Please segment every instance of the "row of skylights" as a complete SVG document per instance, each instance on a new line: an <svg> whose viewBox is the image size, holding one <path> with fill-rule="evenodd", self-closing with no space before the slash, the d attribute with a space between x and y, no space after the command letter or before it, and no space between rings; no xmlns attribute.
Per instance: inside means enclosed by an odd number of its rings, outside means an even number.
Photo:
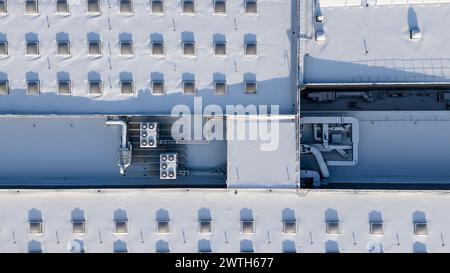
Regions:
<svg viewBox="0 0 450 273"><path fill-rule="evenodd" d="M115 220L114 223L114 234L129 234L129 224L127 220ZM171 234L171 229L170 220L160 220L156 222L156 234ZM213 233L213 221L209 220L199 220L198 225L198 232L202 234L209 234ZM40 220L36 221L29 221L29 234L34 235L39 235L43 234L43 221ZM73 220L72 223L72 234L86 234L86 229L85 220ZM246 234L255 234L255 222L252 220L241 221L241 233ZM297 229L296 220L290 221L283 221L282 232L288 234L297 234Z"/></svg>
<svg viewBox="0 0 450 273"><path fill-rule="evenodd" d="M383 222L379 221L372 221L368 224L370 224L370 234L373 235L380 235L378 236L384 235L384 226ZM339 235L340 233L340 223L337 221L327 221L326 224L326 233L332 235ZM413 225L414 231L414 235L426 235L428 234L427 229L427 222L414 222Z"/></svg>
<svg viewBox="0 0 450 273"><path fill-rule="evenodd" d="M97 95L103 94L104 85L102 80L88 80L88 94ZM57 92L60 94L64 94L68 95L72 93L72 82L69 80L58 80L57 85ZM120 80L120 86L121 94L128 94L130 95L135 93L135 85L133 80ZM162 95L166 93L165 81L161 80L151 80L152 93L156 95ZM38 80L26 80L27 85L26 90L28 94L37 94L41 93L41 82ZM182 83L182 89L184 94L193 94L197 93L196 80L184 80ZM214 81L214 93L217 95L225 95L227 92L227 81ZM244 91L248 94L256 94L257 90L257 81L244 81ZM9 80L0 80L0 95L6 95L10 93Z"/></svg>
<svg viewBox="0 0 450 273"><path fill-rule="evenodd" d="M124 14L133 14L135 9L134 4L134 0L118 0L119 9L119 13ZM39 0L24 0L25 10L25 14L30 15L35 15L39 14ZM182 14L195 14L197 10L196 5L196 0L182 0ZM101 0L87 0L87 13L94 14L102 14L101 4ZM149 0L152 13L164 14L165 10L164 4L164 0ZM227 14L227 9L226 0L213 0L213 9L215 14ZM56 0L56 13L65 14L70 14L70 6L68 0ZM257 0L244 0L244 10L246 14L257 14ZM0 0L0 14L8 14L8 0Z"/></svg>
<svg viewBox="0 0 450 273"><path fill-rule="evenodd" d="M256 232L255 220L241 220L241 225L240 230L242 234L255 234ZM114 223L114 234L129 234L129 225L127 220L116 220ZM171 234L171 227L170 220L161 220L156 222L156 234ZM286 234L297 234L297 224L296 220L283 220L282 232ZM199 220L198 225L198 232L204 234L209 234L213 233L213 221L209 220ZM326 233L332 235L340 235L340 226L338 221L328 221L326 224ZM383 222L370 222L370 234L379 236L384 235L384 227ZM72 233L77 234L86 234L85 221L83 220L78 220L76 221L72 221ZM29 221L29 233L35 235L43 234L42 221ZM414 222L414 235L423 236L428 234L426 222Z"/></svg>
<svg viewBox="0 0 450 273"><path fill-rule="evenodd" d="M99 40L91 40L87 42L88 55L101 56L102 54L102 42ZM119 42L120 51L120 55L131 56L135 54L134 47L134 42L131 40ZM186 41L181 44L182 56L196 56L196 41ZM26 41L25 54L35 56L40 56L40 42L34 40L32 41ZM57 54L64 56L71 56L71 44L69 40L61 40L57 42ZM166 53L164 41L150 41L151 53L153 55L162 56ZM216 56L227 56L227 43L223 41L221 42L213 42L213 54ZM244 54L247 56L257 56L257 41L246 41L244 44ZM0 55L9 55L9 48L8 41L0 41Z"/></svg>

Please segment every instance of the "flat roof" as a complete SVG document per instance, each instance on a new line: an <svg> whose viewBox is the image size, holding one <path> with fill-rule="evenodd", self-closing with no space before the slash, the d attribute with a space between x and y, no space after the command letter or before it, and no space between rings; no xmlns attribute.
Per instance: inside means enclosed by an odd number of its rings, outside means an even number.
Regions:
<svg viewBox="0 0 450 273"><path fill-rule="evenodd" d="M252 188L264 187L265 188L297 188L299 172L297 138L295 116L277 117L266 117L251 119L229 116L227 119L227 126L228 134L230 130L239 126L245 126L247 135L246 139L241 140L237 139L227 141L227 181L228 187L235 188L243 187ZM269 134L270 139L260 135L255 139L251 139L249 131L253 128L257 128L269 132L276 132L277 128L272 124L278 122L279 133L275 134ZM268 126L272 126L267 130L259 124L260 121L271 120Z"/></svg>
<svg viewBox="0 0 450 273"><path fill-rule="evenodd" d="M419 5L409 4L386 4L363 6L351 6L339 5L332 7L328 5L330 1L324 1L325 6L321 6L321 1L317 1L318 5L314 11L311 2L308 7L307 34L304 39L305 47L303 53L308 53L304 58L304 83L327 83L332 82L361 83L384 82L448 82L450 74L450 50L447 45L450 35L446 28L445 22L450 11L450 3L427 3ZM419 28L422 34L422 40L409 40L409 31L413 28ZM317 31L323 31L326 36L326 42L322 44L315 42L313 34ZM324 16L324 23L315 23L313 16L318 13Z"/></svg>
<svg viewBox="0 0 450 273"><path fill-rule="evenodd" d="M338 250L342 252L368 252L372 251L395 252L448 252L450 247L447 243L443 246L441 233L445 241L449 236L450 222L448 215L450 196L448 191L409 192L405 191L366 191L306 190L302 191L290 190L237 190L227 190L176 189L172 190L98 190L21 191L0 191L0 213L2 220L2 235L0 239L0 252L27 252L29 241L38 242L44 252L69 252L72 240L81 240L87 252L114 252L114 242L122 239L130 252L154 252L163 245L168 246L171 252L198 252L198 240L209 240L213 252L239 252L241 240L250 240L255 252L278 252L295 249L299 252L321 252ZM203 215L211 215L213 234L206 236L198 232L198 218ZM113 219L126 216L129 226L127 236L114 234ZM241 235L240 220L251 215L255 223L255 234L248 236ZM85 216L86 235L81 236L72 233L72 217ZM169 216L172 233L165 235L156 234L156 220ZM28 234L28 220L43 219L43 234L37 236ZM297 234L282 234L282 221L296 219L298 227ZM384 236L370 236L370 221L384 221ZM428 222L428 236L413 236L413 222ZM325 233L325 222L337 220L340 224L340 235L330 235ZM56 243L55 233L57 232L60 244ZM102 240L99 244L99 232ZM184 232L185 240L181 236Z"/></svg>
<svg viewBox="0 0 450 273"><path fill-rule="evenodd" d="M295 113L296 91L295 73L290 72L296 70L295 44L291 42L295 8L291 9L291 1L258 1L258 12L255 16L244 14L244 1L227 1L227 15L214 15L212 1L195 1L196 14L192 15L182 14L181 1L164 1L164 14L153 14L147 0L134 1L134 14L120 14L118 1L101 1L101 14L87 15L87 1L69 0L70 14L56 14L56 4L54 0L39 0L39 15L25 15L24 1L8 1L8 16L0 16L1 29L0 38L9 41L9 56L0 60L0 80L8 78L11 89L9 95L0 98L0 113L23 114L47 113L64 114L120 114L127 113L168 114L173 106L183 104L193 108L193 95L182 94L182 81L196 79L197 96L202 97L204 104L217 104L223 107L227 104L268 104L280 105L281 113ZM71 57L56 55L56 38L70 39ZM39 40L40 56L25 56L25 39L31 38ZM71 78L72 95L61 95L57 93L58 72L61 78ZM37 77L40 81L41 94L36 95L26 95L26 78ZM102 56L88 56L87 42L90 37L101 40ZM88 95L88 80L98 78L103 81L103 95ZM182 56L182 41L192 39L196 42L196 57ZM227 57L213 56L214 39L226 39ZM129 38L133 40L134 56L120 55L120 40ZM120 94L120 80L130 78L134 80L135 94ZM226 95L214 95L214 79L226 78L228 86ZM164 40L165 56L152 56L150 41ZM255 39L257 43L257 56L244 56L244 46L246 39ZM165 80L166 95L152 95L151 80ZM258 87L256 94L245 94L244 89L244 78L257 79Z"/></svg>

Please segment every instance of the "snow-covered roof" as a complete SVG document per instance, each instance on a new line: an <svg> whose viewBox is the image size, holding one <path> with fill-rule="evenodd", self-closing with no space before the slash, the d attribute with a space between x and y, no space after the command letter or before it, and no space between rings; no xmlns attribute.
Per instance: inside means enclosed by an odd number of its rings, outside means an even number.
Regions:
<svg viewBox="0 0 450 273"><path fill-rule="evenodd" d="M75 252L81 244L86 252L107 252L127 250L131 252L153 252L157 251L188 252L206 251L209 246L213 252L236 252L253 250L257 252L280 252L284 251L313 252L333 252L338 250L342 252L449 252L448 240L450 225L447 215L450 202L448 192L349 191L335 191L319 190L313 191L277 190L238 190L183 190L141 190L19 191L0 191L0 215L1 219L0 252L23 252L41 250L45 252L69 252L72 247ZM241 234L240 220L254 220L255 234ZM212 219L212 234L199 233L199 220ZM170 221L170 234L156 234L157 221ZM73 220L85 220L85 234L73 234L72 225ZM296 220L297 233L283 233L283 221ZM126 221L128 234L114 234L115 221ZM339 235L326 234L326 222L339 222ZM29 221L42 223L42 234L29 234ZM383 235L370 235L370 222L383 224ZM414 235L414 223L426 223L426 235Z"/></svg>
<svg viewBox="0 0 450 273"><path fill-rule="evenodd" d="M304 71L304 79L305 83L354 82L370 83L375 82L447 82L450 75L450 51L446 43L450 37L445 22L450 10L450 4L438 1L428 1L422 5L410 4L405 4L409 1L390 1L367 1L368 7L362 2L358 5L349 5L344 3L356 1L307 1L308 9L304 39ZM315 33L325 33L326 40L323 44L315 41ZM411 31L420 31L421 39L410 39ZM316 22L316 15L323 15L318 20L323 22Z"/></svg>
<svg viewBox="0 0 450 273"><path fill-rule="evenodd" d="M227 181L228 187L263 188L275 187L276 188L296 188L298 181L298 157L297 150L296 121L295 116L282 116L272 118L272 124L277 121L277 129L272 129L272 132L279 131L279 132L265 139L263 135L253 139L251 134L247 134L246 139L235 139L227 141ZM253 126L260 133L263 129L261 123L257 118L249 119L229 116L227 119L227 129L228 131L241 126L247 127L249 132Z"/></svg>
<svg viewBox="0 0 450 273"><path fill-rule="evenodd" d="M447 163L450 159L449 155L446 151L449 147L447 140L450 136L450 114L445 111L352 111L339 112L327 112L330 115L355 117L359 122L358 163L353 166L329 166L330 176L327 180L331 186L333 182L348 183L419 183L424 184L447 183L450 177L450 173ZM305 156L301 156L301 165L303 169L317 169L315 159ZM324 113L316 112L302 112L307 116L319 116Z"/></svg>
<svg viewBox="0 0 450 273"><path fill-rule="evenodd" d="M87 14L87 0L68 0L70 14L57 14L55 0L39 0L39 15L25 15L25 1L8 1L8 14L0 17L1 26L0 40L8 42L9 48L8 56L0 57L0 80L9 80L10 95L0 97L0 113L170 113L171 107L178 104L193 105L193 95L182 94L182 82L195 80L196 95L202 97L204 104L217 104L221 106L228 104L278 104L283 113L293 113L295 100L295 76L290 72L295 70L295 57L292 53L292 19L291 1L270 0L258 1L257 14L245 14L243 1L226 1L227 11L225 15L213 13L213 1L195 1L195 14L183 14L180 0L163 0L164 14L156 14L152 12L150 0L135 0L132 14L119 13L119 1L100 1L100 14ZM57 94L57 80L71 80L72 95ZM88 80L102 80L104 94L88 94ZM26 95L26 81L39 79L40 95ZM226 80L228 86L227 95L214 95L214 80ZM25 55L26 40L39 42L39 56ZM151 81L165 80L166 95L153 95ZM120 94L120 80L134 80L134 94ZM70 57L57 55L57 40L70 42ZM101 41L101 56L88 55L88 41ZM226 41L226 56L213 56L214 41ZM164 41L164 55L151 55L151 41ZM257 80L258 86L256 94L244 94L244 82L248 80ZM195 56L183 56L182 45L187 41L195 41ZM132 41L134 55L120 55L120 41L127 42ZM245 42L257 43L256 56L244 56Z"/></svg>

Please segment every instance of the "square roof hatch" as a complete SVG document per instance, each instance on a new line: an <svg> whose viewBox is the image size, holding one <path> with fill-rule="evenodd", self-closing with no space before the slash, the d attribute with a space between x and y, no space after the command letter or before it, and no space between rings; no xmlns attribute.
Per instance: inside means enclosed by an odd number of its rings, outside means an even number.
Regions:
<svg viewBox="0 0 450 273"><path fill-rule="evenodd" d="M183 55L190 56L194 56L195 54L195 42L183 42Z"/></svg>
<svg viewBox="0 0 450 273"><path fill-rule="evenodd" d="M195 5L194 0L183 0L182 5L183 13L191 14L195 13Z"/></svg>
<svg viewBox="0 0 450 273"><path fill-rule="evenodd" d="M226 14L226 1L224 0L215 0L214 3L214 13L219 14Z"/></svg>
<svg viewBox="0 0 450 273"><path fill-rule="evenodd" d="M194 94L195 92L195 81L184 81L183 84L183 93L186 94Z"/></svg>
<svg viewBox="0 0 450 273"><path fill-rule="evenodd" d="M225 56L226 54L226 43L224 42L215 42L214 45L214 55L219 56Z"/></svg>
<svg viewBox="0 0 450 273"><path fill-rule="evenodd" d="M33 41L27 41L26 44L26 54L29 55L39 55L39 42Z"/></svg>
<svg viewBox="0 0 450 273"><path fill-rule="evenodd" d="M100 13L100 0L88 0L87 5L87 9L88 13Z"/></svg>
<svg viewBox="0 0 450 273"><path fill-rule="evenodd" d="M58 81L58 93L61 94L70 94L71 92L71 82L67 80L62 80Z"/></svg>
<svg viewBox="0 0 450 273"><path fill-rule="evenodd" d="M155 55L164 55L164 42L153 42L151 43L152 49L152 54Z"/></svg>
<svg viewBox="0 0 450 273"><path fill-rule="evenodd" d="M57 0L56 5L56 9L57 13L69 13L69 6L67 0Z"/></svg>
<svg viewBox="0 0 450 273"><path fill-rule="evenodd" d="M414 235L424 236L428 234L427 229L427 223L425 222L415 222L414 225Z"/></svg>
<svg viewBox="0 0 450 273"><path fill-rule="evenodd" d="M256 56L257 54L257 43L255 42L246 42L245 45L245 55L250 56Z"/></svg>
<svg viewBox="0 0 450 273"><path fill-rule="evenodd" d="M84 234L86 233L85 226L85 221L83 220L75 220L73 221L72 222L72 233L77 234Z"/></svg>
<svg viewBox="0 0 450 273"><path fill-rule="evenodd" d="M133 42L131 41L127 41L125 42L120 42L120 47L121 55L133 55Z"/></svg>
<svg viewBox="0 0 450 273"><path fill-rule="evenodd" d="M200 220L199 223L199 233L205 234L209 234L212 233L212 221L206 220Z"/></svg>
<svg viewBox="0 0 450 273"><path fill-rule="evenodd" d="M297 232L297 224L295 220L287 220L283 221L283 233L290 234L296 234Z"/></svg>
<svg viewBox="0 0 450 273"><path fill-rule="evenodd" d="M245 82L245 93L250 94L256 94L257 90L257 83L254 81L249 81Z"/></svg>
<svg viewBox="0 0 450 273"><path fill-rule="evenodd" d="M43 233L42 225L42 221L30 221L29 224L29 233L33 235L39 235Z"/></svg>
<svg viewBox="0 0 450 273"><path fill-rule="evenodd" d="M164 94L165 90L164 92L164 81L152 81L152 88L153 94Z"/></svg>
<svg viewBox="0 0 450 273"><path fill-rule="evenodd" d="M162 14L164 11L163 0L152 0L151 3L152 13L157 13Z"/></svg>
<svg viewBox="0 0 450 273"><path fill-rule="evenodd" d="M337 221L327 221L326 224L326 232L327 234L336 235L340 234L340 229L339 222Z"/></svg>
<svg viewBox="0 0 450 273"><path fill-rule="evenodd" d="M124 220L116 220L115 223L114 233L119 234L128 234L128 221Z"/></svg>
<svg viewBox="0 0 450 273"><path fill-rule="evenodd" d="M225 81L216 81L214 84L214 94L219 95L225 95L227 91L227 85Z"/></svg>
<svg viewBox="0 0 450 273"><path fill-rule="evenodd" d="M253 220L245 220L241 221L241 233L246 234L254 234L255 232L255 225Z"/></svg>
<svg viewBox="0 0 450 273"><path fill-rule="evenodd" d="M88 44L88 51L90 55L101 55L101 42L99 41L89 41Z"/></svg>
<svg viewBox="0 0 450 273"><path fill-rule="evenodd" d="M34 15L39 13L39 7L38 0L26 0L25 3L25 13L28 15Z"/></svg>
<svg viewBox="0 0 450 273"><path fill-rule="evenodd" d="M89 94L102 94L102 81L98 80L90 80L89 83Z"/></svg>
<svg viewBox="0 0 450 273"><path fill-rule="evenodd" d="M170 221L168 220L164 220L166 221L157 221L157 229L156 233L161 234L169 234L170 232Z"/></svg>
<svg viewBox="0 0 450 273"><path fill-rule="evenodd" d="M120 12L123 13L133 13L133 4L131 0L120 0Z"/></svg>
<svg viewBox="0 0 450 273"><path fill-rule="evenodd" d="M0 55L8 55L8 42L6 41L1 41L0 44Z"/></svg>
<svg viewBox="0 0 450 273"><path fill-rule="evenodd" d="M0 95L5 95L9 94L9 85L7 80L0 80Z"/></svg>
<svg viewBox="0 0 450 273"><path fill-rule="evenodd" d="M0 0L0 15L6 15L8 12L7 4L7 0Z"/></svg>
<svg viewBox="0 0 450 273"><path fill-rule="evenodd" d="M120 82L121 88L121 93L124 94L133 94L134 92L134 84L132 80L124 80Z"/></svg>
<svg viewBox="0 0 450 273"><path fill-rule="evenodd" d="M370 222L370 234L373 235L382 235L384 234L383 227L383 223L381 222Z"/></svg>
<svg viewBox="0 0 450 273"><path fill-rule="evenodd" d="M257 12L257 1L255 0L245 0L245 13L250 14L256 14Z"/></svg>
<svg viewBox="0 0 450 273"><path fill-rule="evenodd" d="M28 81L27 82L27 94L39 94L40 92L40 82L37 80L30 80Z"/></svg>
<svg viewBox="0 0 450 273"><path fill-rule="evenodd" d="M58 41L57 44L57 51L58 55L70 55L70 42L68 41Z"/></svg>

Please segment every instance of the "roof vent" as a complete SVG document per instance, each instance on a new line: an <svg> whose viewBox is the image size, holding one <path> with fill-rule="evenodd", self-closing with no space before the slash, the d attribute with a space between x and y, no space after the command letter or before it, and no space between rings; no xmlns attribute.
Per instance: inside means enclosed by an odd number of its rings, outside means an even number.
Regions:
<svg viewBox="0 0 450 273"><path fill-rule="evenodd" d="M7 4L7 0L0 0L0 15L6 15L8 12Z"/></svg>
<svg viewBox="0 0 450 273"><path fill-rule="evenodd" d="M67 0L57 0L56 3L56 9L57 13L65 13L65 14L69 13L69 6Z"/></svg>
<svg viewBox="0 0 450 273"><path fill-rule="evenodd" d="M255 221L253 220L245 220L241 221L241 233L246 234L254 234L255 232Z"/></svg>
<svg viewBox="0 0 450 273"><path fill-rule="evenodd" d="M161 234L169 234L171 229L170 228L170 220L165 220L163 221L157 221L157 228L156 233Z"/></svg>
<svg viewBox="0 0 450 273"><path fill-rule="evenodd" d="M25 13L28 15L35 15L39 13L39 5L38 0L26 0L25 3Z"/></svg>
<svg viewBox="0 0 450 273"><path fill-rule="evenodd" d="M335 221L329 221L327 222L326 223L326 232L327 234L336 235L340 234L340 227L339 222Z"/></svg>
<svg viewBox="0 0 450 273"><path fill-rule="evenodd" d="M297 224L295 220L287 220L283 221L283 233L288 234L296 234L297 232Z"/></svg>
<svg viewBox="0 0 450 273"><path fill-rule="evenodd" d="M411 28L410 31L410 40L421 40L422 38L422 34L419 28Z"/></svg>
<svg viewBox="0 0 450 273"><path fill-rule="evenodd" d="M33 235L38 235L43 234L42 221L30 221L29 224L29 233Z"/></svg>
<svg viewBox="0 0 450 273"><path fill-rule="evenodd" d="M324 32L322 31L316 31L315 34L315 42L320 43L325 43L326 41L326 36Z"/></svg>
<svg viewBox="0 0 450 273"><path fill-rule="evenodd" d="M119 234L128 234L128 221L124 220L116 220L115 223L114 233Z"/></svg>
<svg viewBox="0 0 450 273"><path fill-rule="evenodd" d="M370 222L370 234L373 235L382 235L384 234L383 227L383 223L381 222Z"/></svg>
<svg viewBox="0 0 450 273"><path fill-rule="evenodd" d="M85 228L85 221L83 220L75 220L73 221L72 222L72 233L77 234L84 234L86 233Z"/></svg>
<svg viewBox="0 0 450 273"><path fill-rule="evenodd" d="M424 236L428 234L427 229L427 223L425 222L415 222L414 225L414 235Z"/></svg>

